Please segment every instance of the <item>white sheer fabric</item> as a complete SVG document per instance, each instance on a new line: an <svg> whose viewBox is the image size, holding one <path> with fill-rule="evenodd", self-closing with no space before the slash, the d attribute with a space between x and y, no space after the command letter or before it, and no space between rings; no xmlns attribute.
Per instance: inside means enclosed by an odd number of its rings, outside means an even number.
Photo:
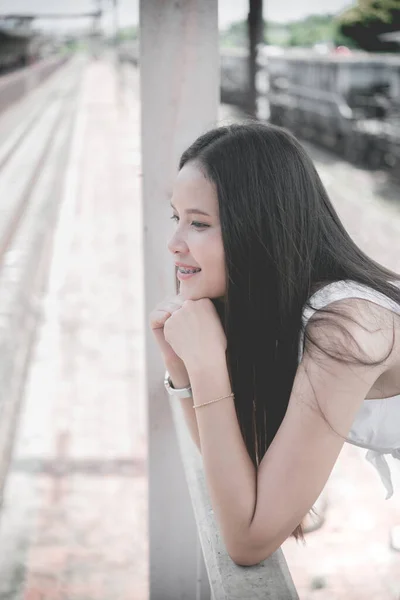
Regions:
<svg viewBox="0 0 400 600"><path fill-rule="evenodd" d="M400 394L389 398L372 400L367 398L357 414L347 440L350 443L367 449L366 458L377 470L387 493L387 499L393 495L393 487L390 469L384 456L389 454L400 460ZM308 321L317 310L321 309L338 300L346 298L358 298L371 301L400 315L400 305L378 292L368 287L355 282L346 280L332 283L327 285L314 294L309 301L311 307L305 307L303 314L303 326L305 327ZM299 357L299 363L303 354L304 336L300 338Z"/></svg>

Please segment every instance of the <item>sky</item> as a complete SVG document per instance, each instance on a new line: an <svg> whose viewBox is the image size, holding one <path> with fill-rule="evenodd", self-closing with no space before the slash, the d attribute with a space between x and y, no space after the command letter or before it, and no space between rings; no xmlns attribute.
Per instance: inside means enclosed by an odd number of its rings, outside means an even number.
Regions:
<svg viewBox="0 0 400 600"><path fill-rule="evenodd" d="M112 0L69 0L63 3L57 3L53 0L0 0L0 14L9 12L18 13L30 12L45 13L68 13L80 13L95 10L101 2L104 11L103 22L105 29L110 30L112 26ZM275 21L285 22L291 20L297 20L310 14L333 13L338 13L356 2L350 0L264 0L264 18ZM225 28L232 22L246 18L249 0L219 0L219 28ZM118 5L119 22L122 27L138 23L139 11L139 0L118 0ZM45 29L69 30L86 26L91 23L88 19L52 21L41 19L36 21L35 26Z"/></svg>

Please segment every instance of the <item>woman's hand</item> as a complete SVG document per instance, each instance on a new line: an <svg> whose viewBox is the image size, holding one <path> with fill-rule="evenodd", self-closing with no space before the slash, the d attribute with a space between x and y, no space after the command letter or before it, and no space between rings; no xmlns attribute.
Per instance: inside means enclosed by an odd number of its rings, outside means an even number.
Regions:
<svg viewBox="0 0 400 600"><path fill-rule="evenodd" d="M150 315L150 325L161 352L166 365L182 363L180 357L175 352L168 342L165 340L164 327L167 320L177 311L182 307L184 300L179 294L167 297L161 302L157 306Z"/></svg>
<svg viewBox="0 0 400 600"><path fill-rule="evenodd" d="M198 300L185 300L180 309L174 312L166 321L164 325L164 335L166 341L185 364L189 372L191 368L203 365L210 365L218 358L225 357L227 342L224 330L216 310L210 299L205 298Z"/></svg>

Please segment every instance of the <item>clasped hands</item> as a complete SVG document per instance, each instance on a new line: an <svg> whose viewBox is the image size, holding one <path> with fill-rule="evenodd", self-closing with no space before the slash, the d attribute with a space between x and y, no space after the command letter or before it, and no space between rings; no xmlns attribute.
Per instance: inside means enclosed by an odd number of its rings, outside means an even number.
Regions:
<svg viewBox="0 0 400 600"><path fill-rule="evenodd" d="M185 300L181 308L173 313L166 321L164 327L164 333L165 339L184 363L189 373L192 368L210 365L216 360L225 356L227 345L226 335L217 312L211 300L207 298L196 300Z"/></svg>

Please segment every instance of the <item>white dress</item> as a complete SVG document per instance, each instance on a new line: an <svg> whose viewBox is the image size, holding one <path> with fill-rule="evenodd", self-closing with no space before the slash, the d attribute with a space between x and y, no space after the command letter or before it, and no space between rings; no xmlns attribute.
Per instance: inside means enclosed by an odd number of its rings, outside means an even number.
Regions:
<svg viewBox="0 0 400 600"><path fill-rule="evenodd" d="M389 454L400 460L400 394L395 396L383 399L365 399L354 421L350 432L346 441L354 445L367 449L366 458L377 470L386 489L387 493L386 500L393 495L393 487L390 469L384 456ZM303 312L303 321L304 327L316 311L325 307L331 303L346 298L356 298L368 300L400 315L400 306L384 295L366 286L352 281L346 280L329 284L317 291L309 300L312 308L307 306ZM305 336L301 336L299 351L299 363L302 357Z"/></svg>

